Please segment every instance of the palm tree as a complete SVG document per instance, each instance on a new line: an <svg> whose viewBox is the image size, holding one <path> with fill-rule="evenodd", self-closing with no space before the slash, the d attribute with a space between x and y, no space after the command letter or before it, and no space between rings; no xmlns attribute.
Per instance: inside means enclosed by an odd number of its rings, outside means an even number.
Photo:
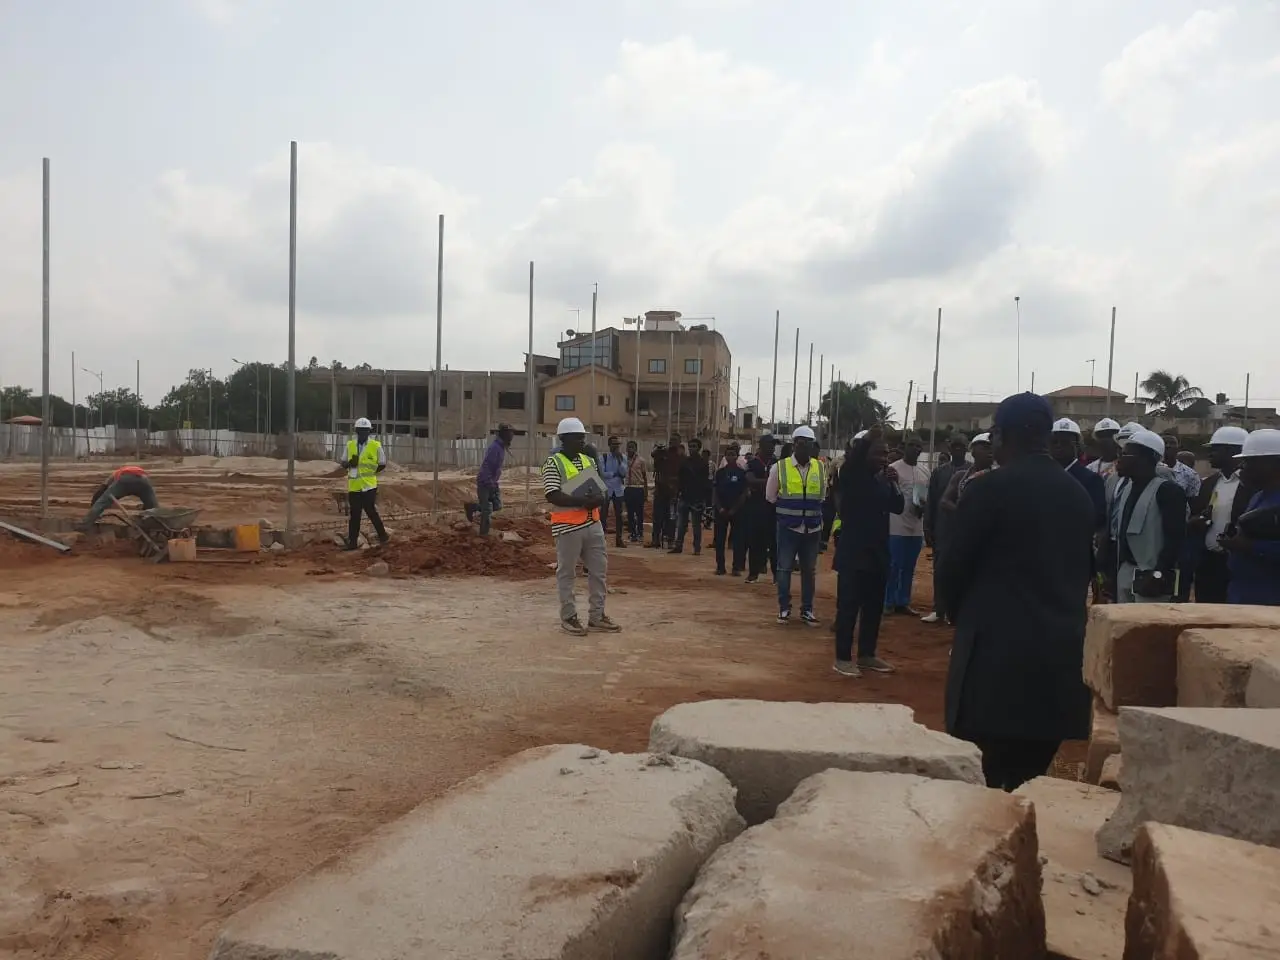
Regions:
<svg viewBox="0 0 1280 960"><path fill-rule="evenodd" d="M1154 370L1140 385L1149 394L1140 400L1160 414L1174 418L1204 394L1200 388L1192 386L1185 376L1172 374L1163 370Z"/></svg>
<svg viewBox="0 0 1280 960"><path fill-rule="evenodd" d="M818 412L830 425L834 411L837 426L841 436L849 436L863 429L873 426L893 426L893 410L872 396L872 392L878 388L874 381L849 384L843 381L836 381L832 388L822 396ZM833 397L837 399L833 405Z"/></svg>

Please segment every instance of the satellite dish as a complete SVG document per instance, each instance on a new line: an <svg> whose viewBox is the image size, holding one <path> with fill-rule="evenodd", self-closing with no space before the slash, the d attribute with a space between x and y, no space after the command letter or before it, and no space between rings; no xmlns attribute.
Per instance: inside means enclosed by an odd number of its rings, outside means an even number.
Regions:
<svg viewBox="0 0 1280 960"><path fill-rule="evenodd" d="M572 329L569 329L565 331L567 337L576 337L576 331Z"/></svg>

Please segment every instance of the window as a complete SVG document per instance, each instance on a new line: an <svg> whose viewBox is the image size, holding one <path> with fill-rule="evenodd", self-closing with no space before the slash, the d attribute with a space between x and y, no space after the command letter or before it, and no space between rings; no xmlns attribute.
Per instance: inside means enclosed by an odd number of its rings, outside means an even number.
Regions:
<svg viewBox="0 0 1280 960"><path fill-rule="evenodd" d="M463 399L466 400L473 400L473 390L464 390Z"/></svg>
<svg viewBox="0 0 1280 960"><path fill-rule="evenodd" d="M589 336L584 339L577 340L562 347L560 361L561 373L592 365L593 342ZM594 365L616 370L618 363L618 339L616 333L597 333L594 342Z"/></svg>
<svg viewBox="0 0 1280 960"><path fill-rule="evenodd" d="M650 400L642 396L639 401L639 411L646 413L650 411Z"/></svg>
<svg viewBox="0 0 1280 960"><path fill-rule="evenodd" d="M743 413L743 429L750 430L754 429L753 419L753 414L749 412Z"/></svg>
<svg viewBox="0 0 1280 960"><path fill-rule="evenodd" d="M666 373L666 359L650 359L648 362L648 372L652 374L659 374Z"/></svg>
<svg viewBox="0 0 1280 960"><path fill-rule="evenodd" d="M498 409L509 410L523 410L525 407L525 395L523 391L518 392L508 391L501 391L498 393L497 404Z"/></svg>
<svg viewBox="0 0 1280 960"><path fill-rule="evenodd" d="M611 395L598 395L597 400L597 406L611 406Z"/></svg>
<svg viewBox="0 0 1280 960"><path fill-rule="evenodd" d="M558 411L571 411L575 410L575 397L572 395L557 395L555 398L555 409Z"/></svg>
<svg viewBox="0 0 1280 960"><path fill-rule="evenodd" d="M684 360L684 373L692 375L701 375L701 360L696 358Z"/></svg>
<svg viewBox="0 0 1280 960"><path fill-rule="evenodd" d="M448 407L448 389L441 389L439 393L439 407Z"/></svg>
<svg viewBox="0 0 1280 960"><path fill-rule="evenodd" d="M625 399L625 412L630 413L634 412L634 403L633 398L629 397Z"/></svg>

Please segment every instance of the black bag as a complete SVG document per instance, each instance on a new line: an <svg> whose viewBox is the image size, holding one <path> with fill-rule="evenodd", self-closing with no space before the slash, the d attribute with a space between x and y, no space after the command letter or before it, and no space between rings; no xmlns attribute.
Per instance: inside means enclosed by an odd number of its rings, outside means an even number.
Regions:
<svg viewBox="0 0 1280 960"><path fill-rule="evenodd" d="M1280 540L1280 507L1270 506L1255 509L1247 512L1240 516L1236 525L1240 533L1249 540L1272 541Z"/></svg>

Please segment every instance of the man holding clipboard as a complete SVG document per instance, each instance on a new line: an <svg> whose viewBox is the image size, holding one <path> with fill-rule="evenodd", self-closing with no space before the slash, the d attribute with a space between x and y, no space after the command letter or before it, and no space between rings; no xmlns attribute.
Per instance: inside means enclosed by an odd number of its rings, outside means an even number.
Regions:
<svg viewBox="0 0 1280 960"><path fill-rule="evenodd" d="M565 418L556 429L561 448L546 459L541 474L546 499L553 506L550 516L557 553L557 580L562 630L577 636L587 635L588 631L618 632L621 628L605 615L607 556L605 539L600 520L600 510L607 498L606 486L593 459L584 452L586 433L584 425L578 418ZM577 614L574 593L576 569L580 560L587 572L589 596L589 615L585 627Z"/></svg>

